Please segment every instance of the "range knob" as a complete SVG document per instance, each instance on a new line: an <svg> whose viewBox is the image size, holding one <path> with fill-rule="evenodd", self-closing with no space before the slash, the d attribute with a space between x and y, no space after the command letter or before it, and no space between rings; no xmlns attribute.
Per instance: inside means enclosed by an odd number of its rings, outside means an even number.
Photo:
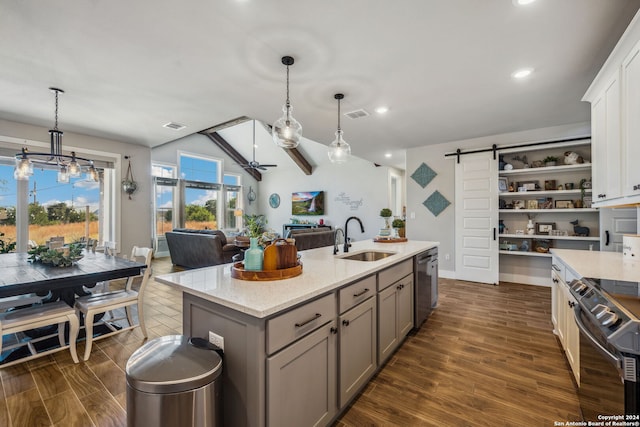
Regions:
<svg viewBox="0 0 640 427"><path fill-rule="evenodd" d="M605 314L601 320L601 324L604 326L613 326L619 319L618 315L614 312L609 311L606 315Z"/></svg>
<svg viewBox="0 0 640 427"><path fill-rule="evenodd" d="M591 309L591 313L598 319L602 318L607 312L610 312L609 308L605 305L601 304L597 304L594 308Z"/></svg>

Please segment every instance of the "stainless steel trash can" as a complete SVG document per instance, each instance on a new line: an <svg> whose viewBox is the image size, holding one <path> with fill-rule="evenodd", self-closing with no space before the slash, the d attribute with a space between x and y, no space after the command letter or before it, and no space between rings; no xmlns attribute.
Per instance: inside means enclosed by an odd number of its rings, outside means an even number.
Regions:
<svg viewBox="0 0 640 427"><path fill-rule="evenodd" d="M194 345L189 338L181 335L173 335L158 338L150 341L131 355L126 366L127 398L127 423L129 427L149 427L222 426L222 389L221 385L222 359L218 353L201 345L205 340L194 340L199 346Z"/></svg>

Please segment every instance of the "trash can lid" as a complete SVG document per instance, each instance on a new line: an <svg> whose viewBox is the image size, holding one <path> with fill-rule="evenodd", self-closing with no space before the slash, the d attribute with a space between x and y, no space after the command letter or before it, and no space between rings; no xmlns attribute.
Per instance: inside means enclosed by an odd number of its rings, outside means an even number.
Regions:
<svg viewBox="0 0 640 427"><path fill-rule="evenodd" d="M219 377L222 371L222 358L214 351L194 346L189 342L189 338L181 335L172 335L153 339L134 352L128 360L126 366L126 375L127 383L133 388L142 392L165 394L193 390L211 383Z"/></svg>

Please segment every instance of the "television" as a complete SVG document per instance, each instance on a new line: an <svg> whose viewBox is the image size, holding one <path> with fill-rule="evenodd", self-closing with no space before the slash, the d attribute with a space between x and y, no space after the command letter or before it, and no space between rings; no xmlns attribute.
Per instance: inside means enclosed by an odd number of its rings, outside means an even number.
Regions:
<svg viewBox="0 0 640 427"><path fill-rule="evenodd" d="M324 215L324 191L309 191L305 192L296 192L292 193L292 215Z"/></svg>

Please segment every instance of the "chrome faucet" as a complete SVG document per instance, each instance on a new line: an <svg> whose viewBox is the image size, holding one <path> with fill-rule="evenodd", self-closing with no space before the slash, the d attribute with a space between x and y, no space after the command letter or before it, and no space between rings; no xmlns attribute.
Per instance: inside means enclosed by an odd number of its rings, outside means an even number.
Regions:
<svg viewBox="0 0 640 427"><path fill-rule="evenodd" d="M339 250L338 245L338 232L342 233L344 239L345 236L344 231L343 229L338 227L339 228L336 228L334 235L334 248L333 253L334 255L338 254Z"/></svg>
<svg viewBox="0 0 640 427"><path fill-rule="evenodd" d="M365 231L362 222L358 217L352 216L347 219L345 223L344 232L344 247L343 251L346 253L348 252L348 248L352 245L350 243L350 239L348 236L348 224L350 220L354 219L358 221L360 225L361 231L363 234Z"/></svg>

